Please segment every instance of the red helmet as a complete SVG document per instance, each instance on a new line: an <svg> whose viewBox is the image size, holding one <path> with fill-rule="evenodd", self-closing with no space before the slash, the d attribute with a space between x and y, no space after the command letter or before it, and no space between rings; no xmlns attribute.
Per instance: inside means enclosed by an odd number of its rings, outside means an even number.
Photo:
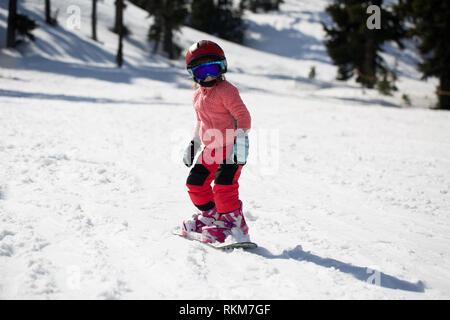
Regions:
<svg viewBox="0 0 450 320"><path fill-rule="evenodd" d="M186 65L188 69L194 67L199 59L204 58L211 58L215 59L219 61L222 60L226 60L225 55L222 49L217 44L212 41L206 40L202 40L198 42L193 44L189 49L186 55ZM226 68L223 72L224 73L226 72Z"/></svg>

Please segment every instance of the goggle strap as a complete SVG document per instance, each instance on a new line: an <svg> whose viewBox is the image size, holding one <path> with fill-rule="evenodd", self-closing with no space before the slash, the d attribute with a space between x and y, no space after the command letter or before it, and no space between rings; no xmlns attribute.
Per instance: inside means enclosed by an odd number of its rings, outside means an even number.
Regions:
<svg viewBox="0 0 450 320"><path fill-rule="evenodd" d="M192 68L190 68L187 70L191 73L193 73L196 69L200 67L209 65L218 64L221 66L221 69L224 69L226 65L226 60L223 60L219 61L215 61L201 64L196 66Z"/></svg>

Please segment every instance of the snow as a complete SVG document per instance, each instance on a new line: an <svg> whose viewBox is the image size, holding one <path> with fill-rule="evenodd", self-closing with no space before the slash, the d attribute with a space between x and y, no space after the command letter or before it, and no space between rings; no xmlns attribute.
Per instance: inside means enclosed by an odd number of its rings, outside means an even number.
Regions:
<svg viewBox="0 0 450 320"><path fill-rule="evenodd" d="M53 1L61 25L55 29L44 25L42 1L25 0L18 7L40 22L41 27L35 31L37 42L16 50L0 50L0 299L449 299L450 283L447 273L450 268L450 113L428 109L434 104L435 81L422 82L412 62L419 58L410 44L404 53L389 44L385 53L389 64L398 59L399 91L391 97L380 96L376 91L362 89L353 82L335 82L336 69L327 58L320 21L326 1L286 0L279 13L246 14L249 29L247 47L228 42L183 26L176 39L185 49L195 41L207 38L217 41L225 50L230 66L227 79L237 86L252 115L253 128L250 134L250 155L240 180L240 193L252 241L260 245L257 250L224 252L171 235L172 228L195 212L184 187L188 169L181 163L182 151L193 130L192 83L185 70L183 58L173 62L158 54L153 54L145 36L151 22L146 13L128 3L125 19L132 33L124 44L125 65L121 70L115 67L116 36L109 30L113 22L113 0L99 2L99 38L102 43L90 41L90 2L70 0L81 9L81 30L67 27L69 2ZM0 3L0 32L6 30L6 2ZM406 107L400 96L408 93L414 106ZM311 65L316 67L317 77L314 81L307 78Z"/></svg>

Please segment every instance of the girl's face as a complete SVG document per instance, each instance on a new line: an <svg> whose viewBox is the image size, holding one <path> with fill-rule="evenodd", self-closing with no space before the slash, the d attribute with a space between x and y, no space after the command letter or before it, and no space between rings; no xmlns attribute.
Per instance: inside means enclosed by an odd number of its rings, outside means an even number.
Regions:
<svg viewBox="0 0 450 320"><path fill-rule="evenodd" d="M208 82L213 80L216 79L216 78L209 76L204 80L204 82Z"/></svg>

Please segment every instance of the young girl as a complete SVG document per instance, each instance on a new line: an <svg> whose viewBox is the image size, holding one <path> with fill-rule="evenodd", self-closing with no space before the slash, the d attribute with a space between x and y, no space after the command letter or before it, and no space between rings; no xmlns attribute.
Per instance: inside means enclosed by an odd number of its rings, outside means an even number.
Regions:
<svg viewBox="0 0 450 320"><path fill-rule="evenodd" d="M203 40L189 47L186 57L187 70L200 87L194 93L193 104L197 121L194 132L194 136L185 152L183 160L186 166L190 167L203 142L205 146L192 169L187 179L188 192L193 204L202 212L193 216L192 220L183 221L182 229L185 236L189 232L197 232L202 234L202 242L224 242L228 235L236 235L236 231L248 239L248 228L243 215L242 203L239 199L238 188L238 181L243 165L247 162L248 150L248 132L251 126L251 120L250 115L238 92L237 88L225 80L224 74L227 70L227 62L223 51L215 42ZM213 189L211 185L213 179L214 183Z"/></svg>

